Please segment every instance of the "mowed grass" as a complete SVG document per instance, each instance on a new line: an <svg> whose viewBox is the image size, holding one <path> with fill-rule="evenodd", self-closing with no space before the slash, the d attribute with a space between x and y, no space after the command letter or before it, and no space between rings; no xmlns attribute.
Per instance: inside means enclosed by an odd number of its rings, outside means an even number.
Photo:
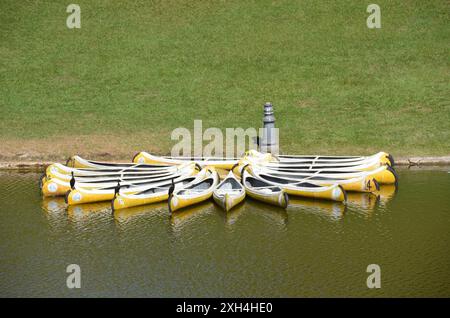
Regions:
<svg viewBox="0 0 450 318"><path fill-rule="evenodd" d="M382 29L368 29L366 25L368 1L105 1L77 1L81 8L81 29L67 29L66 24L68 1L27 1L1 0L0 5L0 140L17 146L17 152L23 152L24 144L33 153L48 152L64 147L66 153L78 151L95 154L96 147L105 148L104 143L110 143L110 151L118 153L141 150L168 153L175 142L170 140L170 132L179 126L192 129L194 119L202 119L204 129L208 127L260 127L262 123L262 106L265 101L273 101L280 134L281 151L285 153L368 154L382 150L398 155L449 155L450 149L450 1L376 1L381 8ZM71 149L72 138L78 146Z"/></svg>

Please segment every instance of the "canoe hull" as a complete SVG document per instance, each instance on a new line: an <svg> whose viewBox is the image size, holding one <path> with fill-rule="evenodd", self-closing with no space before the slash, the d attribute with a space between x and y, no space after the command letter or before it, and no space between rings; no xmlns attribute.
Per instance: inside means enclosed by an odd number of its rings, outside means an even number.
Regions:
<svg viewBox="0 0 450 318"><path fill-rule="evenodd" d="M254 199L271 205L276 206L283 208L287 207L289 203L289 198L286 192L282 191L267 195L260 193L246 187L246 194L250 197Z"/></svg>
<svg viewBox="0 0 450 318"><path fill-rule="evenodd" d="M134 156L133 161L135 163L140 163L162 165L179 165L187 162L185 160L162 157L152 155L146 152L140 152ZM236 164L237 160L232 159L228 160L200 160L194 161L203 167L207 166L212 168L223 169L229 170Z"/></svg>
<svg viewBox="0 0 450 318"><path fill-rule="evenodd" d="M240 203L245 199L245 191L243 191L237 195L233 195L229 194L221 195L219 196L214 194L213 197L214 201L224 210L227 212L229 211Z"/></svg>
<svg viewBox="0 0 450 318"><path fill-rule="evenodd" d="M150 204L166 201L169 197L168 192L162 192L156 194L152 196L148 196L144 197L137 196L117 195L113 200L111 204L113 211L127 208L140 206Z"/></svg>
<svg viewBox="0 0 450 318"><path fill-rule="evenodd" d="M170 212L174 212L181 209L189 206L194 205L207 200L211 198L212 194L212 191L207 193L194 196L189 196L173 194L169 199L168 206L169 206L169 210Z"/></svg>
<svg viewBox="0 0 450 318"><path fill-rule="evenodd" d="M344 202L346 199L346 193L342 186L337 185L329 187L325 187L325 189L316 189L313 191L306 189L298 187L294 187L282 185L278 185L287 193L291 195L310 198L315 199L322 199L340 202Z"/></svg>
<svg viewBox="0 0 450 318"><path fill-rule="evenodd" d="M79 204L99 202L106 201L111 201L114 197L114 190L89 191L86 191L82 189L75 189L67 192L66 197L66 202L69 206Z"/></svg>
<svg viewBox="0 0 450 318"><path fill-rule="evenodd" d="M64 196L71 188L69 183L58 180L49 180L45 179L44 181L43 179L41 191L44 197L60 196Z"/></svg>

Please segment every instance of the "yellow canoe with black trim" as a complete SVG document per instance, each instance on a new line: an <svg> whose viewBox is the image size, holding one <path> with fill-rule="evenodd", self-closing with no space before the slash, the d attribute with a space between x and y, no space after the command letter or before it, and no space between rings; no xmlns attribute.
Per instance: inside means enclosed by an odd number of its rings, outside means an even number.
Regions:
<svg viewBox="0 0 450 318"><path fill-rule="evenodd" d="M286 192L285 193L281 187L275 186L264 181L256 178L252 176L246 171L244 171L243 176L243 185L248 196L254 199L271 205L278 206L282 208L286 208L289 202L289 198Z"/></svg>
<svg viewBox="0 0 450 318"><path fill-rule="evenodd" d="M171 212L205 201L211 198L215 189L219 182L219 178L217 173L214 169L210 176L199 182L191 185L182 189L175 190L169 197L169 203L168 201L169 211Z"/></svg>
<svg viewBox="0 0 450 318"><path fill-rule="evenodd" d="M337 184L329 186L320 186L313 184L304 182L298 185L279 185L283 190L290 195L319 199L330 200L340 202L346 202L346 193L343 187Z"/></svg>

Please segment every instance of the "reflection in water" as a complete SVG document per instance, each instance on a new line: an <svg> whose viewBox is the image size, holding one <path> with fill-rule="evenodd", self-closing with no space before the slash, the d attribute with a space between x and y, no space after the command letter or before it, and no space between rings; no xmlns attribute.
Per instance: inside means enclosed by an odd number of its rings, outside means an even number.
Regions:
<svg viewBox="0 0 450 318"><path fill-rule="evenodd" d="M393 199L398 190L396 186L394 185L385 185L381 186L379 191L375 192L375 194L379 195L379 202L381 206L385 206L389 201Z"/></svg>
<svg viewBox="0 0 450 318"><path fill-rule="evenodd" d="M347 201L346 205L351 208L366 216L370 217L377 206L379 199L379 195L372 193L364 193L348 192L347 195Z"/></svg>
<svg viewBox="0 0 450 318"><path fill-rule="evenodd" d="M374 195L349 195L349 206L339 203L292 198L287 211L246 199L245 203L226 214L211 201L176 213L171 217L166 204L119 210L112 214L108 202L68 208L62 198L42 199L36 188L39 175L8 175L0 179L1 214L0 249L2 253L2 273L0 283L4 295L14 297L73 297L75 291L62 288L61 277L67 264L78 263L89 277L79 296L87 295L105 297L131 296L136 297L211 297L215 296L244 297L251 295L258 297L343 297L371 297L375 294L365 286L364 268L370 262L389 264L390 282L376 292L379 297L445 297L449 295L448 255L450 216L448 212L450 179L446 171L401 171L401 188L396 196L394 187L384 186ZM365 216L368 210L373 210L371 218ZM378 205L373 198L380 197Z"/></svg>
<svg viewBox="0 0 450 318"><path fill-rule="evenodd" d="M248 198L248 211L253 214L263 217L270 220L271 222L275 222L279 225L285 227L287 223L288 219L288 214L286 210L280 207L269 205L259 201Z"/></svg>
<svg viewBox="0 0 450 318"><path fill-rule="evenodd" d="M202 203L186 208L176 211L172 213L170 219L171 227L176 233L189 224L202 217L216 211L216 207L212 201L207 201Z"/></svg>
<svg viewBox="0 0 450 318"><path fill-rule="evenodd" d="M67 206L63 197L48 197L43 199L41 203L42 210L45 212L45 216L51 228L55 230L64 228L67 223L67 216L66 212Z"/></svg>
<svg viewBox="0 0 450 318"><path fill-rule="evenodd" d="M242 215L244 210L245 210L244 206L246 205L245 200L232 209L230 211L226 212L222 210L221 212L225 215L225 218L227 226L231 226L236 223L236 222L241 215Z"/></svg>
<svg viewBox="0 0 450 318"><path fill-rule="evenodd" d="M93 214L101 213L105 213L106 212L111 213L111 206L110 202L99 202L95 203L89 203L70 206L68 206L67 211L69 218L74 221L78 220L83 219Z"/></svg>
<svg viewBox="0 0 450 318"><path fill-rule="evenodd" d="M164 210L167 210L167 202L160 202L156 203L152 203L154 204L132 207L123 209L115 210L114 213L114 217L118 222L122 222L127 221L131 218L142 215L151 213L151 214L155 213L159 213Z"/></svg>
<svg viewBox="0 0 450 318"><path fill-rule="evenodd" d="M50 216L55 216L55 215L59 216L60 213L64 212L67 207L67 205L63 197L44 197L42 201L42 209Z"/></svg>
<svg viewBox="0 0 450 318"><path fill-rule="evenodd" d="M299 211L309 213L318 214L316 215L327 217L332 220L338 220L342 218L344 214L346 209L346 205L339 202L328 201L322 200L315 200L306 198L294 197L290 196L289 201L288 211L294 212Z"/></svg>

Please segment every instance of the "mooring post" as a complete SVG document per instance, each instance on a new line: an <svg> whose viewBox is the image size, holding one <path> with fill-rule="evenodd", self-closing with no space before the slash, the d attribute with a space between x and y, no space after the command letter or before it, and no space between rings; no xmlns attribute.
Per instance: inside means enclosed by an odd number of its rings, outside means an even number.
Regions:
<svg viewBox="0 0 450 318"><path fill-rule="evenodd" d="M278 145L278 139L276 135L274 111L272 103L266 102L264 105L263 128L262 138L260 144L260 151L262 152L277 153Z"/></svg>

